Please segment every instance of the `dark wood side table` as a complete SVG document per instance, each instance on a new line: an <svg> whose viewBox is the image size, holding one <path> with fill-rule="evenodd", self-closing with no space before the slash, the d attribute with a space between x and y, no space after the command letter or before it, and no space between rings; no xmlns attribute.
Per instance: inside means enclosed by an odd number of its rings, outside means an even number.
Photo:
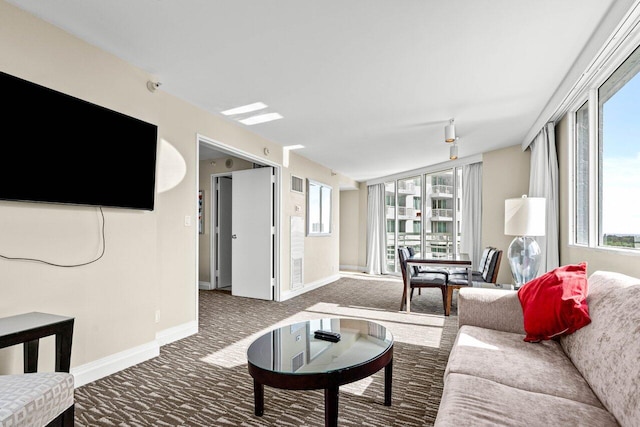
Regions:
<svg viewBox="0 0 640 427"><path fill-rule="evenodd" d="M52 335L56 335L56 349L55 372L69 372L73 332L74 318L39 312L33 312L2 318L0 318L0 348L7 347L23 343L24 349L24 373L37 373L39 342L40 338Z"/></svg>

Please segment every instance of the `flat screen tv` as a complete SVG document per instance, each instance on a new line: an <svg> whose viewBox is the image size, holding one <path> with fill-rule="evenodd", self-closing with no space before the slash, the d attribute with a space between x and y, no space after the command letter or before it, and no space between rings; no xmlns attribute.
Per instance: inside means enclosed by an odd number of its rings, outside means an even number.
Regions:
<svg viewBox="0 0 640 427"><path fill-rule="evenodd" d="M3 107L0 118L0 200L100 206L145 210L154 210L157 142L157 126L146 122L10 75L0 71L0 99Z"/></svg>

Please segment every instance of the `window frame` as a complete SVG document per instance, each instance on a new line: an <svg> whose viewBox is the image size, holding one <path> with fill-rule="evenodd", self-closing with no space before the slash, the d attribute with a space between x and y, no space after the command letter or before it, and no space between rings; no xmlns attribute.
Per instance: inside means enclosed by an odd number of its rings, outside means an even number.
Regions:
<svg viewBox="0 0 640 427"><path fill-rule="evenodd" d="M460 248L459 239L461 218L460 205L462 186L463 165L476 163L476 160L469 163L444 164L439 167L420 170L416 173L397 175L386 179L382 182L385 186L385 232L386 236L385 245L385 263L388 268L388 274L400 274L398 260L397 249L400 245L400 234L415 233L420 234L420 248L419 252L424 253L427 241L425 224L428 219L425 212L435 209L447 209L427 205L427 178L431 175L441 175L449 170L452 176L451 186L452 190L452 224L450 233L452 238L451 252L459 253ZM409 181L419 179L421 188L419 195L413 194L414 200L414 209L420 210L419 221L414 220L412 229L407 229L406 223L399 222L407 220L400 218L399 208L404 207L400 201L401 197L405 197L405 206L407 194L400 194L400 181ZM388 186L393 186L393 219L387 217L388 210L391 206L387 204L387 198L386 194ZM431 222L431 233L446 233L446 223L441 221ZM394 261L394 270L389 269L391 263L388 257L389 237L393 233ZM415 208L416 197L420 199L420 208ZM437 205L441 205L441 200L430 200ZM433 231L434 226L439 230L444 227L444 231ZM389 230L389 224L393 224L393 230ZM415 231L417 225L420 231ZM446 185L439 182L437 185Z"/></svg>
<svg viewBox="0 0 640 427"><path fill-rule="evenodd" d="M307 195L306 199L307 205L306 235L310 237L332 236L333 198L333 188L327 184L317 181L311 179L307 179ZM312 210L317 210L316 214L319 219L320 230L322 230L324 224L323 220L325 211L323 192L323 190L328 190L329 194L328 195L329 206L327 231L314 231L311 223L312 217ZM312 198L313 196L312 187L318 187L318 193L319 197L317 206L312 204ZM315 194L315 188L313 191Z"/></svg>
<svg viewBox="0 0 640 427"><path fill-rule="evenodd" d="M591 77L589 82L585 84L581 93L575 96L574 100L566 114L569 131L569 148L568 152L569 182L568 247L586 248L610 252L623 252L629 254L640 255L640 249L603 245L601 201L601 169L600 146L601 142L599 92L600 87L611 78L618 68L624 64L636 50L640 48L640 35L627 40L624 44L619 45L597 72ZM578 132L577 113L586 103L588 108L588 178L589 188L587 194L587 243L578 243L577 228L577 191Z"/></svg>
<svg viewBox="0 0 640 427"><path fill-rule="evenodd" d="M570 228L573 232L572 236L570 241L577 246L588 246L590 239L589 234L591 230L590 223L591 214L589 211L589 201L592 197L589 193L592 187L590 168L592 164L590 160L591 148L590 144L591 140L591 129L590 104L586 98L584 102L572 114L571 130L573 130L572 159L572 169L571 169L573 196L571 199L572 213L569 220ZM586 200L579 200L578 196L580 192L578 189L580 171L578 157L582 147L578 146L582 142L580 138L579 116L581 110L586 107L586 118L587 122L586 143L585 143L587 152L586 159L588 166L586 172L586 179L588 186L588 191L582 194ZM586 217L582 222L586 229L586 236L579 235L578 230L579 219L578 211L580 202L586 202L587 206L583 211ZM578 241L585 237L587 241Z"/></svg>
<svg viewBox="0 0 640 427"><path fill-rule="evenodd" d="M460 247L458 238L459 225L461 222L461 213L459 209L458 200L461 196L462 190L461 184L464 164L455 164L449 166L423 173L423 189L422 193L423 205L423 213L433 209L448 209L440 207L447 204L441 199L431 199L431 206L427 206L427 177L431 175L438 175L438 182L431 185L446 185L441 179L442 175L451 170L451 181L450 186L452 187L451 210L451 232L446 232L446 222L437 221L436 229L441 229L444 225L445 232L438 231L434 232L432 226L429 232L433 234L451 234L451 252L455 254L459 253ZM427 228L423 224L427 219L427 215L423 215L423 223L421 237L421 242L422 252L426 251L427 241ZM449 248L446 248L445 254L449 252ZM433 206L435 201L436 208ZM433 253L439 253L438 251Z"/></svg>

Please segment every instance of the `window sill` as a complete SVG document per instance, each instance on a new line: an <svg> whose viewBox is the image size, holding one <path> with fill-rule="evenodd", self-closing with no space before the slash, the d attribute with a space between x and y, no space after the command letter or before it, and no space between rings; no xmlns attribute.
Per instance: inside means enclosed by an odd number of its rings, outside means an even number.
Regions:
<svg viewBox="0 0 640 427"><path fill-rule="evenodd" d="M567 246L572 249L579 249L590 250L603 253L615 254L631 256L640 256L640 248L636 249L628 249L620 247L594 246L592 246L573 244Z"/></svg>

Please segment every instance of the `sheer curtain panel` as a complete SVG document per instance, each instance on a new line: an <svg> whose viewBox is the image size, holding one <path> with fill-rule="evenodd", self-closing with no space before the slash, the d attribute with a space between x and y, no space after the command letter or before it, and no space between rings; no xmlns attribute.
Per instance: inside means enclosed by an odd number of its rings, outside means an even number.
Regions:
<svg viewBox="0 0 640 427"><path fill-rule="evenodd" d="M558 193L559 189L558 176L558 164L553 123L547 123L530 145L531 155L529 197L544 197L546 201L546 236L535 237L542 251L542 261L538 272L539 276L559 266L559 206Z"/></svg>
<svg viewBox="0 0 640 427"><path fill-rule="evenodd" d="M369 274L386 274L386 269L385 251L386 243L386 239L385 198L385 189L384 184L368 185L368 208L367 231L367 267L366 272Z"/></svg>
<svg viewBox="0 0 640 427"><path fill-rule="evenodd" d="M473 264L473 268L477 270L482 253L482 163L475 163L463 166L462 178L462 203L461 210L462 214L461 223L461 252L469 254Z"/></svg>

